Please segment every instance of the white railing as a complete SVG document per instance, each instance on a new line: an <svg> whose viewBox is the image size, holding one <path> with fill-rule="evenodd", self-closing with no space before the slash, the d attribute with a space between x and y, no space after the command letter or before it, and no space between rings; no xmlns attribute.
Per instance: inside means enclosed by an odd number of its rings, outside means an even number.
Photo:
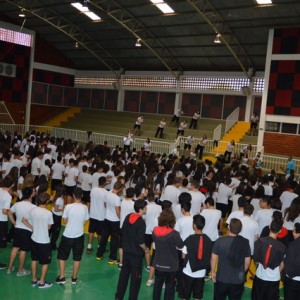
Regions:
<svg viewBox="0 0 300 300"><path fill-rule="evenodd" d="M214 141L218 141L221 140L222 130L222 124L219 124L214 130L213 135L213 139Z"/></svg>
<svg viewBox="0 0 300 300"><path fill-rule="evenodd" d="M225 133L225 134L233 127L238 120L239 118L239 112L240 108L238 107L226 118Z"/></svg>
<svg viewBox="0 0 300 300"><path fill-rule="evenodd" d="M55 137L62 137L75 140L84 143L88 142L90 140L97 144L103 144L106 140L109 146L123 145L123 136L119 136L101 133L92 133L89 139L86 131L46 126L30 125L30 130L34 130L43 131ZM283 168L284 170L287 165L287 157L280 157L264 155L264 148L260 146L252 145L252 150L249 156L250 159L254 157L257 152L260 151L263 157L263 169L268 170ZM154 140L151 141L151 151L158 153L169 153L179 145L183 148L186 137L178 137L175 142L165 142ZM225 151L227 146L227 142L219 142L217 147L213 140L209 140L205 146L204 151L205 155L214 156L217 154L223 154ZM25 132L25 126L21 124L0 124L0 129L6 131L13 132L17 131L24 136ZM135 138L132 146L139 150L143 146L145 139L137 137ZM237 143L233 152L241 153L239 152L248 144L243 144ZM295 160L295 174L300 174L300 160ZM199 143L200 138L194 138L195 146Z"/></svg>

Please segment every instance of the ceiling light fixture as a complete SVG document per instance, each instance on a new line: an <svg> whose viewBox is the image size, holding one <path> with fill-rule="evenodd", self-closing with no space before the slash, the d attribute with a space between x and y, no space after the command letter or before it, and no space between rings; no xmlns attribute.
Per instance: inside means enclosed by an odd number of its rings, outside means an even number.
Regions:
<svg viewBox="0 0 300 300"><path fill-rule="evenodd" d="M262 5L268 4L272 4L272 0L256 0L257 4Z"/></svg>
<svg viewBox="0 0 300 300"><path fill-rule="evenodd" d="M165 14L170 14L174 13L174 10L167 4L162 0L150 0L153 4Z"/></svg>
<svg viewBox="0 0 300 300"><path fill-rule="evenodd" d="M22 8L19 13L19 17L24 18L25 18L25 12L24 8Z"/></svg>
<svg viewBox="0 0 300 300"><path fill-rule="evenodd" d="M221 38L221 34L217 33L215 39L214 38L214 43L219 44L221 43L221 39L219 38Z"/></svg>
<svg viewBox="0 0 300 300"><path fill-rule="evenodd" d="M79 48L79 45L77 41L75 43L75 48Z"/></svg>
<svg viewBox="0 0 300 300"><path fill-rule="evenodd" d="M138 38L135 44L136 47L141 47L142 46L141 41L141 40L142 39Z"/></svg>
<svg viewBox="0 0 300 300"><path fill-rule="evenodd" d="M101 19L100 17L93 12L89 10L88 6L87 5L87 0L86 3L84 1L83 5L79 2L75 2L71 3L71 5L94 21L100 21Z"/></svg>

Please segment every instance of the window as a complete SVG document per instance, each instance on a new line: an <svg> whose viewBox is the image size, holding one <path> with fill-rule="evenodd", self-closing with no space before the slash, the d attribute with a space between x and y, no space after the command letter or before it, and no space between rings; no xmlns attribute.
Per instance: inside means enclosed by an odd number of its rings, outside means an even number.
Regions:
<svg viewBox="0 0 300 300"><path fill-rule="evenodd" d="M266 129L265 129L266 131L275 132L279 132L280 130L280 123L278 122L266 122Z"/></svg>
<svg viewBox="0 0 300 300"><path fill-rule="evenodd" d="M297 124L283 123L282 124L282 129L281 131L282 133L297 134Z"/></svg>

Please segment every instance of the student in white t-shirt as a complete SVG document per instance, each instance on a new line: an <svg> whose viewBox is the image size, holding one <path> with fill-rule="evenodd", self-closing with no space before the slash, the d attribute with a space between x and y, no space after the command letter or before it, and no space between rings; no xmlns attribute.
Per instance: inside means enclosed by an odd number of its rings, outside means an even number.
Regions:
<svg viewBox="0 0 300 300"><path fill-rule="evenodd" d="M66 225L64 232L62 236L60 244L58 248L57 258L59 262L59 268L60 272L56 279L56 284L66 284L65 273L66 261L68 258L72 248L73 260L73 270L71 280L71 282L74 286L77 282L78 272L79 271L80 263L84 249L84 234L83 229L84 225L89 219L88 209L86 205L82 204L81 200L82 196L82 191L79 187L75 187L73 193L74 203L66 205L62 217L63 221Z"/></svg>
<svg viewBox="0 0 300 300"><path fill-rule="evenodd" d="M107 182L105 177L103 176L98 179L98 187L94 187L91 191L90 198L90 210L89 208L90 216L90 220L88 232L89 232L88 239L88 244L87 248L86 253L89 254L93 253L92 243L95 233L97 233L98 245L100 242L101 236L103 235L104 227L104 223L106 212L106 207L108 191L105 188Z"/></svg>
<svg viewBox="0 0 300 300"><path fill-rule="evenodd" d="M259 235L261 234L262 230L265 226L269 226L271 224L272 220L273 211L275 211L271 208L270 207L270 197L266 196L265 196L261 198L259 203L261 208L261 209L257 211L255 218L256 222L257 221L259 228Z"/></svg>
<svg viewBox="0 0 300 300"><path fill-rule="evenodd" d="M119 261L117 259L117 254L119 241L120 229L120 211L121 201L119 195L123 190L123 184L118 180L114 185L113 190L109 192L107 198L106 213L104 227L104 232L101 238L97 253L96 260L101 260L104 254L109 236L111 236L110 247L110 252L109 259L108 263L112 265L115 264L119 264Z"/></svg>
<svg viewBox="0 0 300 300"><path fill-rule="evenodd" d="M55 194L56 199L54 202L53 209L52 207L53 220L54 222L50 230L50 242L52 250L56 250L57 248L56 243L60 233L62 220L62 216L64 208L64 198L65 190L64 185L60 184L56 186L56 196Z"/></svg>
<svg viewBox="0 0 300 300"><path fill-rule="evenodd" d="M5 177L2 182L3 186L0 189L0 241L2 241L6 235L8 231L8 219L7 214L11 204L12 198L10 192L15 183L13 179L9 177ZM5 269L6 265L1 263L0 267Z"/></svg>
<svg viewBox="0 0 300 300"><path fill-rule="evenodd" d="M226 221L226 224L229 225L231 220L231 219L235 218L240 220L241 218L244 214L244 208L247 203L247 201L245 197L241 196L238 200L238 207L239 209L237 211L231 212Z"/></svg>
<svg viewBox="0 0 300 300"><path fill-rule="evenodd" d="M126 190L126 194L125 198L121 201L120 220L120 229L122 228L123 224L124 221L127 215L134 212L134 204L133 197L134 199L135 189L133 188L127 188ZM122 267L123 263L123 257L122 240L121 229L120 232L120 238L119 257L119 267Z"/></svg>
<svg viewBox="0 0 300 300"><path fill-rule="evenodd" d="M65 175L65 181L64 181L66 193L67 195L67 202L68 204L71 203L73 195L74 188L76 187L77 182L79 173L78 172L78 167L77 169L78 162L75 160L71 158L69 161L69 165L66 167L64 175Z"/></svg>
<svg viewBox="0 0 300 300"><path fill-rule="evenodd" d="M91 172L87 166L83 164L82 171L79 175L78 180L78 182L80 182L83 193L82 201L87 204L88 208L90 207L90 195L92 187L92 177Z"/></svg>
<svg viewBox="0 0 300 300"><path fill-rule="evenodd" d="M22 221L24 216L25 216L36 206L31 203L33 198L35 194L33 187L25 187L22 191L23 196L20 202L16 202L10 209L8 212L8 216L10 220L14 227L14 235L13 248L11 249L8 267L7 268L7 274L11 274L14 271L13 264L18 253L20 250L19 259L19 263L18 267L17 276L26 276L32 273L28 270L24 269L24 266L26 258L26 254L31 248L31 236L32 232L31 228L27 227ZM14 217L15 214L16 220Z"/></svg>
<svg viewBox="0 0 300 300"><path fill-rule="evenodd" d="M191 214L193 215L200 214L201 209L206 198L205 197L199 190L199 182L195 180L194 179L191 183L191 185L189 193L190 193L192 198L191 203Z"/></svg>
<svg viewBox="0 0 300 300"><path fill-rule="evenodd" d="M65 171L65 167L63 163L62 162L62 156L59 155L57 158L56 162L52 165L51 170L51 176L52 178L51 183L51 187L52 195L56 189L56 186L62 183L63 175Z"/></svg>
<svg viewBox="0 0 300 300"><path fill-rule="evenodd" d="M216 209L215 206L215 202L213 198L209 197L205 200L204 204L204 208L201 212L200 214L205 218L205 226L203 230L203 234L204 232L213 242L217 240L219 238L218 227L219 222L221 218L221 211Z"/></svg>
<svg viewBox="0 0 300 300"><path fill-rule="evenodd" d="M32 242L31 249L31 255L32 263L31 261L32 283L31 281L32 286L36 286L36 285L40 288L47 288L52 286L52 283L45 281L46 274L48 269L48 266L51 261L51 248L49 234L49 230L53 224L53 220L52 213L45 208L50 197L47 193L42 193L38 195L38 207L33 208L27 215L23 217L23 223L27 226L32 229L32 234L31 238ZM41 273L38 281L37 270L37 263L42 264Z"/></svg>
<svg viewBox="0 0 300 300"><path fill-rule="evenodd" d="M43 154L44 153L40 151L36 154L38 155L32 160L31 167L31 172L35 177L35 181L37 180L40 175L42 164Z"/></svg>

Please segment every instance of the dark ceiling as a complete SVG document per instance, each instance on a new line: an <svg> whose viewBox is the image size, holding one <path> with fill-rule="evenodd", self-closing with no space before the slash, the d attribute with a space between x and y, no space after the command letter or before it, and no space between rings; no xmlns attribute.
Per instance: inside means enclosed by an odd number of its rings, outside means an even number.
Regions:
<svg viewBox="0 0 300 300"><path fill-rule="evenodd" d="M168 70L173 72L213 70L240 71L246 71L250 68L260 71L264 70L269 28L296 27L300 25L300 0L273 0L273 5L263 6L257 5L255 0L174 0L166 1L176 12L172 15L163 15L157 7L152 4L150 0L109 0L88 1L89 9L97 14L102 18L101 22L93 22L70 5L72 1L51 0L13 1L0 1L0 12L5 19L21 26L23 20L18 15L20 8L25 8L26 19L23 26L34 31L43 39L67 56L79 70ZM222 34L222 44L214 44L215 32ZM137 37L142 39L142 47L135 47ZM80 47L75 48L76 41Z"/></svg>

